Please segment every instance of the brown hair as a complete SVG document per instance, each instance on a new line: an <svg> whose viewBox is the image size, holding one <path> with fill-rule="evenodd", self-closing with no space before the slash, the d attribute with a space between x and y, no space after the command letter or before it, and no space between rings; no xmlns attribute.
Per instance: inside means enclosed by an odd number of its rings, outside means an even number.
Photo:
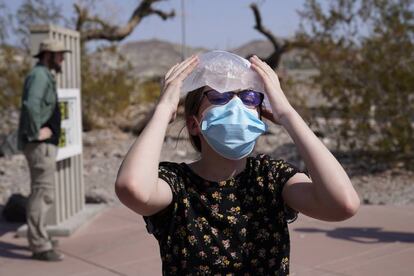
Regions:
<svg viewBox="0 0 414 276"><path fill-rule="evenodd" d="M204 87L200 87L200 88L194 90L190 92L186 95L184 106L185 111L185 116L186 120L189 117L198 115L199 110L203 97L203 91ZM194 148L199 152L201 152L201 142L199 137L194 135L189 134L190 141Z"/></svg>

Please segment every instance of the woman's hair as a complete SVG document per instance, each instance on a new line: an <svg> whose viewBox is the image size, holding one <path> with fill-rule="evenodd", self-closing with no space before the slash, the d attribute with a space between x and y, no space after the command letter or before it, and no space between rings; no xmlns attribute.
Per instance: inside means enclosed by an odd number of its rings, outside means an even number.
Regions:
<svg viewBox="0 0 414 276"><path fill-rule="evenodd" d="M185 112L185 116L186 120L189 117L198 115L199 110L203 97L203 91L204 87L200 87L200 88L194 90L190 92L186 95L184 106ZM201 152L201 142L199 137L198 136L189 134L190 141L194 148L199 152Z"/></svg>

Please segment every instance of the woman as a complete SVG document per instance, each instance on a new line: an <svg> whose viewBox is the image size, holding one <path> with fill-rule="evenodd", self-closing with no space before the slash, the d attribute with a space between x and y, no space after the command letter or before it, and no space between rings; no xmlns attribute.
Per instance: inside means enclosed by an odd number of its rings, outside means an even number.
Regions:
<svg viewBox="0 0 414 276"><path fill-rule="evenodd" d="M287 222L293 220L298 212L314 218L329 221L344 220L354 215L359 207L359 199L346 173L336 159L319 140L289 103L281 88L276 73L255 55L248 61L236 55L221 51L214 51L198 56L193 56L171 68L165 77L165 85L151 120L128 152L120 168L116 182L116 193L123 204L144 217L148 229L159 241L164 275L208 275L212 274L261 275L287 275L289 271L289 239ZM261 120L263 100L272 113L272 121L284 127L294 141L306 165L311 178L283 160L274 160L265 155L247 157L252 152L256 139L268 128ZM159 161L167 125L175 118L181 93L186 95L185 110L187 127L192 143L201 154L200 159L190 164Z"/></svg>

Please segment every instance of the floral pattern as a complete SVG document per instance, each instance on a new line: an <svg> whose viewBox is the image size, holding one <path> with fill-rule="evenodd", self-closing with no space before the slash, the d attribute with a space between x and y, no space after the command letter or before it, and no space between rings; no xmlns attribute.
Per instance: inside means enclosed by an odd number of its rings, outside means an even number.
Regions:
<svg viewBox="0 0 414 276"><path fill-rule="evenodd" d="M184 163L161 162L159 168L159 177L167 182L171 187L173 194L173 201L169 206L157 214L144 218L147 224L148 231L154 235L159 243L162 262L163 275L289 275L289 253L290 249L288 228L287 223L292 221L297 217L297 213L285 205L281 194L283 186L289 178L298 172L297 168L282 160L274 160L265 154L247 158L246 169L235 177L222 182L215 182L207 181L197 175Z"/></svg>

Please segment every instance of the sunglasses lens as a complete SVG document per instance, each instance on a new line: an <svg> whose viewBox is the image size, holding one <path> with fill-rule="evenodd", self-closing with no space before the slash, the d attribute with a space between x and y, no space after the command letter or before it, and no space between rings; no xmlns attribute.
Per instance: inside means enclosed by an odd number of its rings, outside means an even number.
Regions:
<svg viewBox="0 0 414 276"><path fill-rule="evenodd" d="M251 90L246 90L238 93L238 95L244 104L247 106L257 107L258 106L262 103L264 95L262 93Z"/></svg>
<svg viewBox="0 0 414 276"><path fill-rule="evenodd" d="M222 93L212 90L209 91L205 93L210 103L214 105L223 105L229 102L233 95L232 94L228 92Z"/></svg>

